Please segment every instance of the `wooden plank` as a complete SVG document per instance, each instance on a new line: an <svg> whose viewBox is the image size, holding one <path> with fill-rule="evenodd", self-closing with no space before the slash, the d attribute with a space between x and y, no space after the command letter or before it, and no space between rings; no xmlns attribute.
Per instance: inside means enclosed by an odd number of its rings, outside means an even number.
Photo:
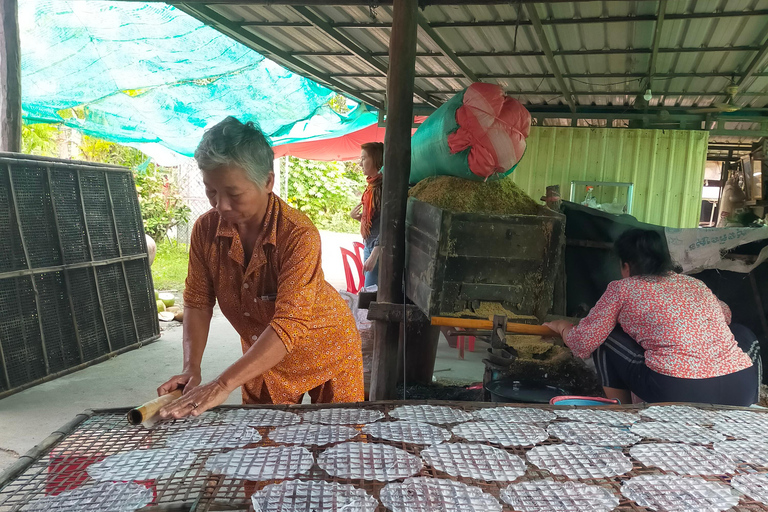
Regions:
<svg viewBox="0 0 768 512"><path fill-rule="evenodd" d="M392 33L390 39L390 55L387 85L388 98L387 127L385 137L385 156L386 168L383 177L381 224L382 228L380 242L382 248L378 284L378 302L402 303L404 299L402 283L405 258L405 227L409 174L411 163L411 128L413 116L413 99L417 29L418 0L394 0ZM400 333L400 325L376 320L370 394L371 401L394 397L397 383L397 358Z"/></svg>
<svg viewBox="0 0 768 512"><path fill-rule="evenodd" d="M21 54L18 19L18 5L17 0L0 0L0 24L3 33L0 39L0 151L21 152L22 109L21 100Z"/></svg>

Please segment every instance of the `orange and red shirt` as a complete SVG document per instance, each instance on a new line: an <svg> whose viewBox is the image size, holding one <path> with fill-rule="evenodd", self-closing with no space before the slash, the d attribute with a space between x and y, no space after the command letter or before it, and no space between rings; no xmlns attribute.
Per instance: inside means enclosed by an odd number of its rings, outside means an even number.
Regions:
<svg viewBox="0 0 768 512"><path fill-rule="evenodd" d="M631 277L610 283L606 291L587 317L571 330L564 341L577 357L587 357L603 342L618 323L626 333L640 344L645 351L645 363L652 371L673 377L697 379L715 377L740 371L752 365L751 359L739 347L728 326L732 317L729 307L718 300L702 281L685 275L671 273L664 276L653 277L645 276Z"/></svg>
<svg viewBox="0 0 768 512"><path fill-rule="evenodd" d="M214 306L217 300L223 313L240 335L244 353L250 348L268 326L272 327L286 347L288 354L278 365L242 386L244 403L296 403L306 393L330 382L334 383L331 400L335 402L350 402L364 400L361 343L353 315L337 291L325 280L321 265L321 242L319 232L307 217L271 193L261 233L247 267L242 242L235 226L220 218L216 210L209 211L196 221L191 237L189 267L184 294L184 307L206 309Z"/></svg>

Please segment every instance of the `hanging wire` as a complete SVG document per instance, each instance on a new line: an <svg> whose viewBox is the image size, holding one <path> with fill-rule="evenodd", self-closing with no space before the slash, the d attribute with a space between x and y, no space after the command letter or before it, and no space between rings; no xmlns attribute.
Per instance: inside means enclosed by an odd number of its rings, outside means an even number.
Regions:
<svg viewBox="0 0 768 512"><path fill-rule="evenodd" d="M513 44L513 52L516 52L516 48L518 32L519 27L520 23L520 10L522 1L520 0L517 3L517 9L516 20L514 37Z"/></svg>

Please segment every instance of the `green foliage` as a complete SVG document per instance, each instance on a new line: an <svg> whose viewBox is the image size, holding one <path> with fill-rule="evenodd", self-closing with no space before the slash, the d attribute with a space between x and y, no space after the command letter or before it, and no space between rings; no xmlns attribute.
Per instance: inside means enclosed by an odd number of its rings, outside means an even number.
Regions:
<svg viewBox="0 0 768 512"><path fill-rule="evenodd" d="M350 233L359 232L360 224L349 216L350 211L359 203L361 195L365 188L365 179L356 164L348 163L311 161L290 157L287 202L307 215L319 229Z"/></svg>
<svg viewBox="0 0 768 512"><path fill-rule="evenodd" d="M168 170L148 162L148 157L137 149L84 135L80 148L83 155L87 160L124 166L133 169L145 231L150 237L159 242L165 237L169 229L183 222L188 222L191 210L184 202L175 185Z"/></svg>
<svg viewBox="0 0 768 512"><path fill-rule="evenodd" d="M149 158L137 149L84 135L79 146L80 158L89 161L123 166L133 169L144 224L145 232L158 242L164 238L171 227L189 220L190 208L184 204L168 170L149 163ZM61 134L58 126L47 124L25 124L22 128L22 149L24 153L46 156L59 156L58 138Z"/></svg>
<svg viewBox="0 0 768 512"><path fill-rule="evenodd" d="M168 290L183 290L188 268L189 250L187 245L174 242L169 242L165 241L157 244L157 251L156 256L151 268L155 290L161 291Z"/></svg>
<svg viewBox="0 0 768 512"><path fill-rule="evenodd" d="M169 229L183 222L188 222L191 210L185 203L170 179L169 175L153 165L148 167L144 174L135 173L135 180L146 233L158 242L165 237Z"/></svg>
<svg viewBox="0 0 768 512"><path fill-rule="evenodd" d="M55 125L40 123L34 124L22 124L22 152L28 154L40 156L54 157L58 155L58 146L57 141L58 131L58 127Z"/></svg>

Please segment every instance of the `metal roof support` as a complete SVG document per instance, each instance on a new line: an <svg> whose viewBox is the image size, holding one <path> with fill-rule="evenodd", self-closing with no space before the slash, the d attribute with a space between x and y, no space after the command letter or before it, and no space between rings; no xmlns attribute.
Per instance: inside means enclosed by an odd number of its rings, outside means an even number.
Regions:
<svg viewBox="0 0 768 512"><path fill-rule="evenodd" d="M736 86L742 87L746 81L754 75L762 62L768 54L768 38L766 40L758 51L757 53L745 70L736 82Z"/></svg>
<svg viewBox="0 0 768 512"><path fill-rule="evenodd" d="M176 4L176 7L190 15L208 20L209 24L238 41L250 43L256 50L292 71L324 84L361 102L379 108L383 108L383 103L368 96L359 93L354 89L337 80L331 75L321 71L295 57L289 52L281 49L250 31L239 26L200 2L191 5L188 3Z"/></svg>
<svg viewBox="0 0 768 512"><path fill-rule="evenodd" d="M600 74L580 73L571 73L560 75L566 79L572 78L589 79L629 79L636 78L638 79L647 78L647 73L604 73ZM556 78L556 75L547 73L525 74L494 73L488 74L480 73L476 75L481 79L529 79ZM723 77L730 78L733 74L729 72L702 72L698 73L658 73L654 75L657 78L691 78L714 77ZM417 78L446 78L461 79L463 75L451 73L425 73L417 75ZM359 78L380 78L379 75L356 73L335 73L329 76L336 77ZM768 76L768 72L754 73L752 76Z"/></svg>
<svg viewBox="0 0 768 512"><path fill-rule="evenodd" d="M362 47L337 29L306 6L293 6L293 9L301 16L315 27L320 30L356 57L377 71L383 76L387 76L388 70L387 66L379 61L371 55L370 51ZM427 103L436 107L440 106L441 102L431 97L421 89L414 87L414 94L419 97Z"/></svg>
<svg viewBox="0 0 768 512"><path fill-rule="evenodd" d="M617 48L615 49L573 50L553 50L553 55L560 56L615 55L632 55L636 54L643 55L652 53L650 48L637 48L625 49ZM675 48L659 48L657 53L679 53L744 52L755 52L760 50L761 46L736 46L732 47L697 47ZM545 56L543 51L508 51L476 51L454 52L458 58L477 57L493 58L498 57L518 57ZM350 52L342 51L298 51L291 54L295 56L318 57L331 57L350 56ZM439 57L444 56L443 52L417 52L415 57ZM374 57L388 57L388 52L369 52Z"/></svg>
<svg viewBox="0 0 768 512"><path fill-rule="evenodd" d="M532 4L526 4L526 11L530 19L540 46L544 52L551 70L554 74L559 87L572 111L576 112L576 106L572 95L558 67L542 26L541 21L536 10L536 6Z"/></svg>
<svg viewBox="0 0 768 512"><path fill-rule="evenodd" d="M657 22L657 15L638 15L634 16L617 16L573 18L553 18L541 20L542 25L574 25L620 23ZM694 13L672 13L665 16L665 20L682 20L739 17L768 16L768 8L749 11L700 12ZM520 20L519 24L514 20L478 20L474 21L450 21L429 23L433 29L454 28L463 28L527 26L531 25L531 20ZM245 21L239 23L245 26L286 28L311 26L309 22L283 21L268 22L262 21ZM354 29L391 28L391 22L335 22L331 24L336 28ZM273 1L273 5L279 3Z"/></svg>
<svg viewBox="0 0 768 512"><path fill-rule="evenodd" d="M661 34L665 17L667 5L667 0L659 0L657 18L655 26L650 58L648 76L645 83L645 86L640 88L639 94L643 94L644 90L652 87L652 83L656 70L656 64L659 51L660 36Z"/></svg>
<svg viewBox="0 0 768 512"><path fill-rule="evenodd" d="M417 21L419 26L430 39L440 48L442 55L450 59L462 72L466 78L473 82L478 82L479 80L473 71L457 57L450 47L443 39L430 25L426 18L419 12L417 12Z"/></svg>

